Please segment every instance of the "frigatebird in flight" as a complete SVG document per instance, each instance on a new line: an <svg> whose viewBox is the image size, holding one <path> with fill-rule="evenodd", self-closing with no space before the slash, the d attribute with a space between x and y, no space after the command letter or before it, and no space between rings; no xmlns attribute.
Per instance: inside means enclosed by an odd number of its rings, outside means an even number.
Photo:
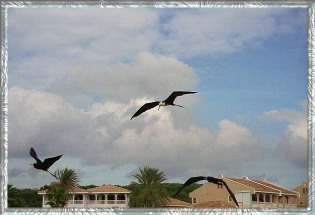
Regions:
<svg viewBox="0 0 315 215"><path fill-rule="evenodd" d="M180 91L174 91L167 99L161 102L159 101L150 102L145 104L132 116L130 120L133 118L138 116L144 112L157 106L159 106L158 110L159 110L161 106L167 106L169 105L181 107L183 108L183 106L175 104L174 105L174 100L175 100L177 96L181 96L187 94L193 94L198 92Z"/></svg>
<svg viewBox="0 0 315 215"><path fill-rule="evenodd" d="M48 171L49 167L53 165L56 161L60 159L62 155L57 156L49 158L46 158L43 162L38 158L36 153L34 149L31 146L30 152L30 156L32 156L36 161L36 163L33 163L34 168L45 171L49 173L57 179L56 175L55 175Z"/></svg>
<svg viewBox="0 0 315 215"><path fill-rule="evenodd" d="M213 183L219 185L224 185L232 198L235 204L239 207L239 206L235 197L233 193L229 188L225 181L219 178L215 178L210 176L199 176L195 177L192 177L187 180L177 192L173 197L174 198L181 190L190 185L194 183L202 180L206 180L211 183Z"/></svg>

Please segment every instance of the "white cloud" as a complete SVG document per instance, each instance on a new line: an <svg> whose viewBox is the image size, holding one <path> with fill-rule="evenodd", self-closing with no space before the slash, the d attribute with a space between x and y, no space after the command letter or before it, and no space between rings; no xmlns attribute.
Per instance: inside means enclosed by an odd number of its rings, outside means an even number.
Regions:
<svg viewBox="0 0 315 215"><path fill-rule="evenodd" d="M240 165L249 162L257 162L257 154L261 153L258 141L250 129L224 117L219 121L217 130L210 130L197 124L191 111L198 101L198 94L180 97L175 101L186 108L170 107L162 108L158 111L153 109L130 121L130 117L145 102L164 99L174 90L194 90L201 78L190 65L182 59L192 58L202 54L204 58L240 51L249 46L258 46L267 39L275 38L279 33L293 31L299 25L302 16L292 16L290 9L282 10L257 10L223 9L173 10L168 18L158 9L93 9L11 8L9 12L9 133L9 160L15 159L19 161L29 158L29 149L32 145L41 157L64 154L62 161L54 166L71 165L71 159L79 158L73 166L101 170L114 167L151 165L165 171L169 177L177 178L184 175L206 174L210 171L221 172L230 170L237 171ZM298 146L306 139L304 119L299 113L289 110L282 110L277 112L264 113L266 117L290 122L278 147L286 146L284 153L299 162L303 160L303 147ZM18 171L25 168L17 161L10 166L10 172L16 175L27 174Z"/></svg>
<svg viewBox="0 0 315 215"><path fill-rule="evenodd" d="M270 9L266 10L260 9L234 9L230 8L222 10L221 8L213 8L209 9L191 9L181 11L177 13L167 22L163 23L162 28L166 33L165 39L161 43L165 53L171 53L175 55L187 58L204 54L208 55L217 56L221 54L225 54L242 51L246 46L259 46L263 41L280 33L294 31L299 24L296 20L292 19L289 10ZM300 13L298 17L301 20L303 18Z"/></svg>
<svg viewBox="0 0 315 215"><path fill-rule="evenodd" d="M127 61L131 60L136 54L142 51L149 51L159 35L158 28L156 28L158 20L158 12L143 8L135 10L130 8L118 9L114 9L86 8L82 9L60 8L22 8L9 10L9 32L10 38L9 42L10 70L15 72L10 75L13 77L11 84L27 87L34 87L38 89L50 88L63 79L70 72L74 72L78 70L108 70L118 62Z"/></svg>
<svg viewBox="0 0 315 215"><path fill-rule="evenodd" d="M15 157L23 156L29 153L29 148L32 146L42 152L43 149L57 153L61 153L65 150L72 150L72 147L77 144L83 144L89 132L90 127L93 122L90 117L80 110L74 108L60 97L50 93L33 90L26 90L20 87L15 86L10 88L9 93L9 99L10 105L8 117L10 122L9 125L10 148L9 155Z"/></svg>
<svg viewBox="0 0 315 215"><path fill-rule="evenodd" d="M308 138L307 133L307 113L304 105L303 111L299 111L286 109L276 111L276 110L271 111L263 113L263 118L266 119L280 121L284 121L289 122L285 130L281 139L278 143L278 151L283 155L290 161L298 166L305 167L307 163Z"/></svg>
<svg viewBox="0 0 315 215"><path fill-rule="evenodd" d="M165 18L163 9L133 8L107 9L95 8L9 8L9 15L9 62L11 85L17 85L28 88L45 89L52 91L58 83L62 86L63 80L77 74L85 76L89 73L102 77L103 72L117 70L117 64L122 63L128 67L128 63L133 62L137 56L136 61L144 60L149 63L150 58L140 59L143 52L173 56L178 59L193 57L203 54L215 56L228 53L241 51L249 45L257 45L279 33L296 29L299 22L295 19L302 20L301 16L292 16L290 9L270 9L266 10L260 9L193 9L169 11L171 18ZM170 71L162 67L156 72L165 74ZM156 67L152 68L147 64L147 69L159 69ZM145 80L144 87L149 83ZM155 77L151 73L151 78Z"/></svg>
<svg viewBox="0 0 315 215"><path fill-rule="evenodd" d="M83 166L96 167L102 165L113 167L129 165L141 166L148 165L155 166L162 169L171 176L185 175L185 173L198 170L230 168L231 163L243 163L252 157L257 146L255 139L248 129L228 120L224 120L219 123L220 127L218 131L213 132L187 121L185 117L175 119L188 126L182 127L175 127L173 111L182 111L184 115L190 115L189 108L183 109L162 108L158 111L153 109L130 121L130 117L140 104L150 99L131 100L127 103L121 103L108 101L102 104L94 104L90 111L86 112L76 109L66 102L60 97L49 93L32 90L28 90L18 87L11 87L9 91L10 106L14 107L9 110L9 157L20 158L29 157L29 147L34 147L42 158L59 154L63 154L63 160L79 157Z"/></svg>
<svg viewBox="0 0 315 215"><path fill-rule="evenodd" d="M192 90L194 86L196 86L199 80L198 76L192 68L177 59L160 55L156 55L146 52L141 52L135 56L134 62L127 64L120 63L111 70L78 70L67 74L64 80L54 86L57 92L69 101L83 101L87 100L90 103L94 102L93 100L93 96L98 95L109 100L126 102L130 99L135 99L144 96L151 96L155 97L163 95L166 97L174 90ZM155 98L158 99L165 99L163 98Z"/></svg>
<svg viewBox="0 0 315 215"><path fill-rule="evenodd" d="M240 126L236 123L228 120L223 120L219 122L220 131L219 129L217 136L217 140L218 144L221 144L227 146L231 146L236 145L240 146L248 144L253 144L255 143L255 139L248 128Z"/></svg>

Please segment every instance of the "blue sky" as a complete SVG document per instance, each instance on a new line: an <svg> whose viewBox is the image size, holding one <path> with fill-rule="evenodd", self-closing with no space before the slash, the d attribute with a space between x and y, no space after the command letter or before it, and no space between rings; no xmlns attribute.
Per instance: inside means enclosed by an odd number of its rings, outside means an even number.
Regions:
<svg viewBox="0 0 315 215"><path fill-rule="evenodd" d="M9 182L18 187L39 187L52 181L51 176L24 164L33 162L28 153L33 146L41 158L62 154L62 159L52 167L52 171L65 167L77 169L82 184L128 184L135 179L130 176L146 165L158 168L164 171L169 182L184 182L189 176L206 175L216 176L221 173L229 177L247 176L254 179L266 179L283 186L292 188L307 180L307 123L307 10L302 8L244 9L220 8L214 9L165 9L143 8L126 9L74 8L10 8L8 16L9 56ZM199 93L176 98L176 102L186 108L169 107L151 110L130 121L130 117L145 102L165 99L173 90L191 90Z"/></svg>

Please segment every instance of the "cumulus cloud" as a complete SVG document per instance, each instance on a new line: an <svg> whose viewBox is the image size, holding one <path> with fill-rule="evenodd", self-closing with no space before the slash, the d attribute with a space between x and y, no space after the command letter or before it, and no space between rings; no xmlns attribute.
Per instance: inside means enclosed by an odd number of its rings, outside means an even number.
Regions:
<svg viewBox="0 0 315 215"><path fill-rule="evenodd" d="M8 118L10 119L9 128L10 145L9 156L17 157L24 156L29 153L29 148L32 146L36 148L42 153L43 148L48 151L57 153L62 153L63 150L68 148L70 150L75 144L83 144L90 127L93 122L85 113L78 109L74 108L60 97L50 93L34 90L26 90L18 86L10 87L9 94L10 105ZM61 143L63 147L59 147Z"/></svg>
<svg viewBox="0 0 315 215"><path fill-rule="evenodd" d="M220 129L217 133L217 142L220 144L227 146L253 144L254 144L255 140L253 139L255 139L248 128L240 126L236 123L228 120L223 120L219 122L219 125Z"/></svg>
<svg viewBox="0 0 315 215"><path fill-rule="evenodd" d="M199 84L201 78L205 78L206 71L199 73L204 76L199 77L192 65L197 64L196 57L202 55L202 60L244 50L250 46L259 46L261 42L271 38L276 39L278 34L296 30L303 17L300 13L292 15L292 10L254 10L230 9L222 11L218 9L202 9L166 10L143 8L106 9L94 8L75 9L71 8L10 8L8 16L10 82L9 83L9 159L13 165L10 174L24 180L18 161L29 158L29 149L32 145L41 157L63 154L63 162L58 162L55 167L74 164L82 167L80 174L86 177L96 168L101 172L111 168L122 169L128 166L139 167L150 165L164 170L169 177L178 178L183 175L208 174L212 169L215 173L238 169L239 164L257 161L257 154L261 153L259 143L252 131L243 125L223 116L217 122L217 128L212 130L199 124L192 113L200 98L205 98L202 92L177 98L176 102L186 108L170 107L153 109L130 121L130 118L141 105L146 102L165 99L173 90L194 90L199 87L202 89L206 83ZM263 114L267 118L289 122L288 127L279 146L286 145L287 155L298 150L296 144L306 138L302 121L298 113L290 110L282 110ZM303 157L302 152L291 155L298 161ZM30 167L29 175L36 172Z"/></svg>
<svg viewBox="0 0 315 215"><path fill-rule="evenodd" d="M128 69L128 64L136 61L140 63L144 60L150 60L148 56L144 57L141 53L146 52L168 56L174 56L178 59L190 58L202 55L218 56L223 54L241 51L249 45L258 44L278 33L296 30L303 15L292 14L290 9L277 10L245 9L193 9L168 11L167 17L164 10L158 9L139 8L135 9L131 8L86 8L82 9L66 8L23 8L17 9L9 8L9 49L10 65L11 75L11 84L29 88L44 89L52 91L56 85L62 85L64 80L76 75L103 77L103 71L114 71L116 77L117 64L123 62ZM162 67L158 70L147 65L147 70L152 69L156 72L151 78L162 72L164 74L169 71ZM136 65L129 66L137 69Z"/></svg>
<svg viewBox="0 0 315 215"><path fill-rule="evenodd" d="M158 29L156 26L159 18L157 11L152 11L144 8L135 10L130 8L116 9L84 8L85 9L63 8L54 9L52 8L25 8L21 9L10 9L8 14L10 22L8 31L10 36L9 45L9 53L11 62L10 67L11 71L15 71L12 81L12 85L18 85L26 87L31 87L39 89L49 88L65 78L65 74L79 70L83 70L88 71L98 69L109 69L118 62L125 61L130 61L135 55L141 51L149 51L152 45L159 35ZM24 78L28 78L26 82Z"/></svg>
<svg viewBox="0 0 315 215"><path fill-rule="evenodd" d="M198 126L191 121L187 122L185 117L176 119L188 126L177 127L174 122L173 108L163 108L159 110L153 109L130 121L130 116L139 106L150 99L146 98L131 100L125 103L121 103L113 101L107 101L103 103L94 104L89 111L83 111L75 108L58 96L50 93L33 90L27 90L20 87L11 87L9 91L10 104L12 107L9 111L9 130L10 144L9 157L16 158L28 157L28 150L32 145L43 156L54 155L60 153L64 154L63 159L80 156L80 161L83 165L92 167L102 165L114 167L129 164L138 166L151 165L163 169L172 176L177 176L188 172L213 168L229 168L230 164L248 161L256 151L257 143L252 133L246 128L234 122L225 119L219 122L219 131L212 131ZM185 114L189 115L189 109L177 109Z"/></svg>
<svg viewBox="0 0 315 215"><path fill-rule="evenodd" d="M151 96L155 97L163 95L168 96L173 90L191 90L196 86L199 81L199 78L193 69L189 66L175 58L159 55L155 55L148 52L141 52L136 55L134 61L128 64L120 63L111 70L102 69L94 70L78 70L68 73L63 81L54 86L56 92L61 95L69 101L88 101L89 103L93 103L95 99L93 96L98 95L99 97L114 101L126 102L130 99L134 99L145 96ZM155 98L158 99L165 99L163 98Z"/></svg>
<svg viewBox="0 0 315 215"><path fill-rule="evenodd" d="M263 113L263 117L266 119L278 121L284 121L289 122L283 134L281 139L278 143L278 151L283 155L290 161L298 166L305 167L307 164L308 137L307 134L307 114L304 102L304 106L303 111L299 111L286 109L280 110L276 110Z"/></svg>

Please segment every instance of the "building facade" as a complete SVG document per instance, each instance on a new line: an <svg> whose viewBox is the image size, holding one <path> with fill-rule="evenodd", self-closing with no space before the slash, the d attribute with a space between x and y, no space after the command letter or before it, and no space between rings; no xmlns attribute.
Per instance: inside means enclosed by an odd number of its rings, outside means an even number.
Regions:
<svg viewBox="0 0 315 215"><path fill-rule="evenodd" d="M129 203L129 199L130 191L126 189L117 186L111 185L104 185L97 187L86 190L78 187L68 194L68 202L67 207L76 208L92 208L90 207L99 208L127 208ZM47 208L51 207L46 203L50 201L50 197L47 192L47 190L42 190L37 193L42 196L42 207Z"/></svg>
<svg viewBox="0 0 315 215"><path fill-rule="evenodd" d="M234 194L236 198L240 208L296 208L299 195L299 193L295 191L279 186L265 180L251 180L247 177L239 178L225 178L222 174L218 177L225 181ZM207 183L190 193L189 196L192 200L192 204L198 204L211 201L224 201L232 205L236 206L228 192L224 186L218 185L211 183Z"/></svg>
<svg viewBox="0 0 315 215"><path fill-rule="evenodd" d="M304 208L308 207L308 184L307 182L303 182L303 183L295 188L293 188L293 190L300 193L300 197L297 200L297 207Z"/></svg>

